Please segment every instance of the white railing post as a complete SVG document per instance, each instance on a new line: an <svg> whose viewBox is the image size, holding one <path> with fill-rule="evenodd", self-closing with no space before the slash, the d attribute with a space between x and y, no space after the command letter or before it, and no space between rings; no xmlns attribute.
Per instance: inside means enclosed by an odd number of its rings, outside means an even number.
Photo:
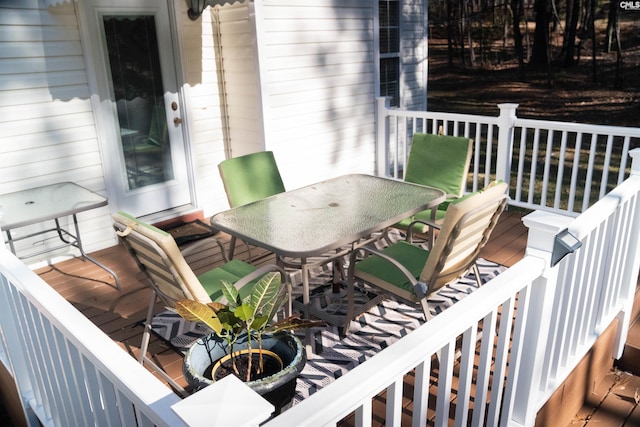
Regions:
<svg viewBox="0 0 640 427"><path fill-rule="evenodd" d="M505 397L505 417L503 417L502 425L533 427L536 415L542 404L537 393L540 385L545 355L554 296L558 277L557 267L551 267L551 261L555 238L558 233L566 228L572 219L561 215L540 211L536 211L522 218L525 225L529 230L526 255L538 257L544 259L547 266L542 276L534 282L528 299L530 317L526 320L527 326L524 332L524 339L517 367L508 376Z"/></svg>
<svg viewBox="0 0 640 427"><path fill-rule="evenodd" d="M623 295L623 308L618 315L618 329L612 355L614 359L621 359L624 350L631 321L631 317L636 289L636 285L640 268L640 241L636 238L626 253L627 259L632 260L624 271L624 277L623 282L626 289L626 295ZM630 176L640 176L640 148L635 148L628 153L632 160ZM640 231L640 225L636 215L633 222L627 229L628 233L633 236L637 236Z"/></svg>
<svg viewBox="0 0 640 427"><path fill-rule="evenodd" d="M498 142L496 162L496 179L509 183L510 181L510 174L513 145L512 141L513 137L513 123L516 118L516 110L519 104L509 103L498 104L500 111L498 119Z"/></svg>
<svg viewBox="0 0 640 427"><path fill-rule="evenodd" d="M640 175L640 148L635 148L629 152L629 156L632 158L632 162L630 175Z"/></svg>
<svg viewBox="0 0 640 427"><path fill-rule="evenodd" d="M390 135L389 124L389 117L388 110L390 107L391 97L378 97L376 100L376 120L377 126L376 139L376 174L383 177L387 176L389 169L389 160L388 156L389 150L389 139Z"/></svg>
<svg viewBox="0 0 640 427"><path fill-rule="evenodd" d="M232 374L212 384L171 406L174 411L189 427L212 426L257 427L270 417L274 410L274 406Z"/></svg>

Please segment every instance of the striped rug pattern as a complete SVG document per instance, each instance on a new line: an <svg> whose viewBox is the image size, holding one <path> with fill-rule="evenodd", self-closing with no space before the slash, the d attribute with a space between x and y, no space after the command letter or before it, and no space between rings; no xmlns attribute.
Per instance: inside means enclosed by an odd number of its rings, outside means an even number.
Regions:
<svg viewBox="0 0 640 427"><path fill-rule="evenodd" d="M371 309L352 322L348 336L341 340L336 326L329 326L313 332L316 344L320 344L322 351L309 357L298 381L294 403L300 401L326 386L349 371L411 332L425 321L420 307L409 306L387 299ZM453 284L447 286L428 300L432 314L437 314L459 301L478 288L473 273ZM479 258L478 264L483 283L486 283L507 268Z"/></svg>
<svg viewBox="0 0 640 427"><path fill-rule="evenodd" d="M341 340L337 327L330 325L312 331L317 354L310 356L298 380L294 404L311 395L332 382L415 329L424 322L422 312L418 307L411 307L386 298L352 322L348 336ZM182 354L199 337L207 333L207 329L197 324L186 322L174 312L164 311L155 316L152 322L152 332ZM464 298L478 287L472 273L457 282L443 288L429 300L430 308L433 314L437 314ZM478 265L484 284L507 268L479 258ZM326 267L312 272L311 285L318 289L330 281L330 271ZM336 313L342 313L345 307L336 307Z"/></svg>

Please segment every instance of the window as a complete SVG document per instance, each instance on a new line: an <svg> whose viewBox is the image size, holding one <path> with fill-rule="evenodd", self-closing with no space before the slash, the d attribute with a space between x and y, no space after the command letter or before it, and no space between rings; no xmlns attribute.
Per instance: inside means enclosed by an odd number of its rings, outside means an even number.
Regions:
<svg viewBox="0 0 640 427"><path fill-rule="evenodd" d="M380 96L386 96L391 97L391 106L399 106L400 88L400 11L400 0L383 0L379 2L379 39L380 47Z"/></svg>

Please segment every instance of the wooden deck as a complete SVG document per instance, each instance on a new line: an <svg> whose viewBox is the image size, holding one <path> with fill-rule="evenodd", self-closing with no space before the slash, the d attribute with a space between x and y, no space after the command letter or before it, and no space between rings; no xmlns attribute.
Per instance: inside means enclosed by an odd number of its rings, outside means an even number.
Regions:
<svg viewBox="0 0 640 427"><path fill-rule="evenodd" d="M134 357L138 355L143 329L140 322L145 318L150 296L150 292L144 277L124 248L121 245L91 254L97 259L112 269L120 276L121 290L114 289L112 278L104 271L90 263L75 259L37 270L38 274L122 347ZM502 216L489 242L480 256L487 259L510 267L523 257L526 245L527 231L521 220L521 214L515 211L507 211ZM182 358L159 339L151 338L150 351L157 363L165 369L178 383L186 385L181 373ZM210 268L212 263L221 262L221 257L217 247L208 245L185 258L197 273ZM271 261L271 256L258 248L251 248L252 260L259 264ZM600 420L598 424L602 426L622 426L626 417L607 423ZM246 260L248 256L245 245L239 245L235 256ZM375 410L384 415L383 398L374 405ZM215 236L228 244L230 238L222 233ZM374 425L381 425L382 417L374 417ZM569 425L585 425L589 420L575 420L579 423ZM345 425L352 424L346 419ZM411 388L409 381L406 388ZM612 412L608 412L609 420ZM163 308L158 306L158 312Z"/></svg>

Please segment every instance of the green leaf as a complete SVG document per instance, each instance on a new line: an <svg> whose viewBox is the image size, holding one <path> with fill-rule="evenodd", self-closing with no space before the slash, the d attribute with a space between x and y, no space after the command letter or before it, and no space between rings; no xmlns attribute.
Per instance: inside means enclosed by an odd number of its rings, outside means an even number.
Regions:
<svg viewBox="0 0 640 427"><path fill-rule="evenodd" d="M212 329L216 333L221 334L223 327L214 308L198 301L190 300L181 300L176 303L176 312L187 321L202 322Z"/></svg>
<svg viewBox="0 0 640 427"><path fill-rule="evenodd" d="M326 326L326 323L324 321L312 320L301 319L298 315L294 315L289 317L269 326L264 331L268 333L273 333L278 332L284 330L291 331L304 328Z"/></svg>
<svg viewBox="0 0 640 427"><path fill-rule="evenodd" d="M218 317L224 328L228 330L241 329L243 325L241 323L241 319L238 318L234 313L227 310L225 310L218 313Z"/></svg>
<svg viewBox="0 0 640 427"><path fill-rule="evenodd" d="M253 289L251 293L251 305L254 307L256 314L264 311L270 311L271 306L275 301L280 290L281 284L280 275L277 273L268 273L260 279L260 280Z"/></svg>
<svg viewBox="0 0 640 427"><path fill-rule="evenodd" d="M244 321L249 323L252 321L255 311L254 307L245 304L241 304L243 305L238 306L233 312L238 318Z"/></svg>
<svg viewBox="0 0 640 427"><path fill-rule="evenodd" d="M284 287L280 287L275 297L264 306L261 314L265 316L270 320L274 318L278 312L288 299L288 295Z"/></svg>
<svg viewBox="0 0 640 427"><path fill-rule="evenodd" d="M259 331L260 330L264 328L267 324L271 317L267 316L257 316L250 325L251 329Z"/></svg>
<svg viewBox="0 0 640 427"><path fill-rule="evenodd" d="M221 282L221 286L224 297L227 299L229 306L233 308L241 304L239 293L238 291L232 283L223 280Z"/></svg>

